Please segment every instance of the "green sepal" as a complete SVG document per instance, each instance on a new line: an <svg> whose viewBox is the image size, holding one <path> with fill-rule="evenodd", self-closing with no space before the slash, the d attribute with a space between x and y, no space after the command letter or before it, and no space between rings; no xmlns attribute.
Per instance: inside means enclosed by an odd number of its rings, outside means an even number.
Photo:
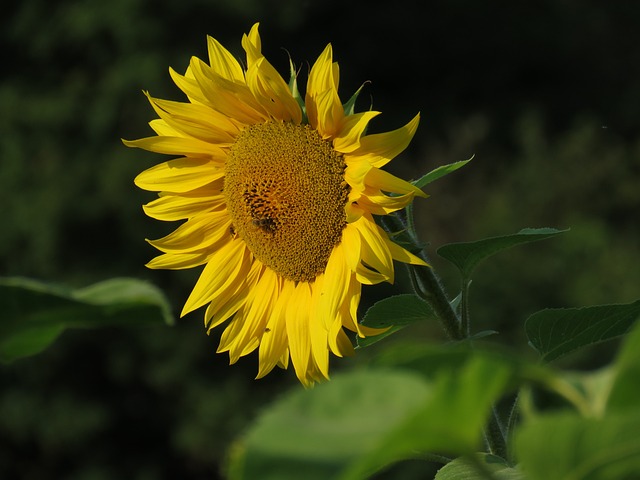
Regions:
<svg viewBox="0 0 640 480"><path fill-rule="evenodd" d="M363 88L368 82L364 82L358 89L351 97L347 102L343 104L343 105L345 116L352 115L355 113L355 104L358 97Z"/></svg>
<svg viewBox="0 0 640 480"><path fill-rule="evenodd" d="M289 55L290 73L290 78L288 83L291 93L293 97L301 108L303 118L301 123L308 124L308 119L306 111L306 107L304 99L301 95L298 88L297 81L297 72L294 63Z"/></svg>
<svg viewBox="0 0 640 480"><path fill-rule="evenodd" d="M475 157L473 156L467 160L460 161L438 167L416 180L411 182L415 187L422 188L428 184L446 175L455 171L464 166L472 160Z"/></svg>

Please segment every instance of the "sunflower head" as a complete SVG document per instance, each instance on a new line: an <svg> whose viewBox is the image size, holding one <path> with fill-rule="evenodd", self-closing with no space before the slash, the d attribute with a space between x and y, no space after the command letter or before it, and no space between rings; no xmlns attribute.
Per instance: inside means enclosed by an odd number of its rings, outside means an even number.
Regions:
<svg viewBox="0 0 640 480"><path fill-rule="evenodd" d="M352 101L344 106L338 94L339 70L328 44L309 71L304 101L298 90L294 68L288 84L262 54L258 23L241 39L246 55L246 69L216 40L208 36L208 63L193 57L184 75L169 70L174 81L187 97L187 102L173 102L147 96L159 118L149 122L156 135L124 144L175 157L141 173L134 181L142 189L159 192L157 198L143 207L147 215L163 221L184 221L171 235L149 242L162 253L147 265L151 268L179 269L205 266L183 309L182 315L204 306L207 331L226 323L217 351L229 353L231 363L257 349L259 357L258 379L277 366L287 368L290 360L300 381L307 386L329 377L329 352L340 357L354 352L345 328L362 337L382 332L358 324L357 311L362 285L394 280L393 260L419 265L425 262L394 243L373 219L373 215L385 215L406 207L416 195L425 196L419 189L381 168L407 147L418 126L419 115L398 130L365 136L366 126L379 112L352 112Z"/></svg>

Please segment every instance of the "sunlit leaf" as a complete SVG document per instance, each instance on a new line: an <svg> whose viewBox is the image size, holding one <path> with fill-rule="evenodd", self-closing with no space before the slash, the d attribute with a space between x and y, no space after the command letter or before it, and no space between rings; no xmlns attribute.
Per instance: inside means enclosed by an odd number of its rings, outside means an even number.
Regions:
<svg viewBox="0 0 640 480"><path fill-rule="evenodd" d="M528 318L525 325L526 333L531 344L542 356L545 361L552 361L580 348L615 338L625 334L640 317L640 301L629 304L592 306L593 307L558 309L548 309L535 313Z"/></svg>
<svg viewBox="0 0 640 480"><path fill-rule="evenodd" d="M448 244L441 247L437 250L438 254L452 263L459 269L463 277L467 279L470 278L472 272L482 260L488 257L517 245L542 240L555 236L569 230L559 230L551 228L542 228L534 229L526 228L515 234L488 238L472 242L464 242Z"/></svg>
<svg viewBox="0 0 640 480"><path fill-rule="evenodd" d="M490 472L493 480L525 480L526 478L519 469L509 466L503 458L497 456L485 453L479 453L472 458L464 457L460 457L452 461L439 470L435 477L435 480L487 480L486 474L479 472L478 463L485 472Z"/></svg>
<svg viewBox="0 0 640 480"><path fill-rule="evenodd" d="M533 417L520 428L516 435L515 442L516 454L527 479L536 480L560 479L567 480L596 480L629 479L637 478L640 466L640 412L636 409L627 412L608 415L601 418L585 418L573 413L556 413Z"/></svg>
<svg viewBox="0 0 640 480"><path fill-rule="evenodd" d="M231 480L254 479L321 479L334 478L348 480L367 478L376 471L398 461L430 454L469 454L481 447L483 430L493 402L503 394L511 376L510 363L471 355L466 362L454 357L451 366L444 360L433 368L437 370L428 378L413 372L380 368L335 375L331 382L319 385L310 390L297 390L282 397L259 417L254 425L232 450L228 473Z"/></svg>
<svg viewBox="0 0 640 480"><path fill-rule="evenodd" d="M417 375L385 370L374 370L335 375L331 382L319 385L311 390L296 389L266 409L246 435L232 451L229 475L230 480L250 479L275 480L322 480L336 477L346 466L374 449L377 444L425 403L431 394L429 385Z"/></svg>
<svg viewBox="0 0 640 480"><path fill-rule="evenodd" d="M363 325L374 328L383 328L392 327L380 335L357 339L358 347L363 347L371 345L405 327L416 322L435 319L437 318L429 305L417 296L412 294L403 294L401 295L388 297L375 303L373 306L368 309L362 321Z"/></svg>
<svg viewBox="0 0 640 480"><path fill-rule="evenodd" d="M352 464L342 478L346 480L354 480L363 478L382 467L403 459L411 458L420 452L441 453L458 455L471 453L480 447L483 428L486 424L493 403L503 394L511 376L510 365L482 357L473 357L458 370L441 369L436 375L433 384L433 393L421 407L398 424L386 435L379 439L375 447Z"/></svg>
<svg viewBox="0 0 640 480"><path fill-rule="evenodd" d="M613 365L615 373L615 378L611 389L606 407L608 411L633 409L637 410L640 405L640 322L638 322L631 333L626 338L616 360Z"/></svg>
<svg viewBox="0 0 640 480"><path fill-rule="evenodd" d="M0 362L10 362L19 358L39 353L51 344L66 328L94 328L108 326L136 326L154 324L172 324L173 320L168 304L162 293L155 287L147 282L134 279L120 278L108 280L83 289L72 290L23 278L0 278Z"/></svg>

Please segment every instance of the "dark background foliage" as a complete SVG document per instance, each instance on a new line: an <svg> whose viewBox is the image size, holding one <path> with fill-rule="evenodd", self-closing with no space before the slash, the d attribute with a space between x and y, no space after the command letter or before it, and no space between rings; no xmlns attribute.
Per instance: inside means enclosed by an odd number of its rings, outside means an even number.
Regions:
<svg viewBox="0 0 640 480"><path fill-rule="evenodd" d="M205 34L213 35L241 59L240 37L260 20L264 53L281 72L288 73L288 53L304 72L329 41L341 68L341 95L345 100L366 80L359 107L382 110L371 131L395 129L421 110L422 122L414 143L389 169L406 177L416 177L435 166L476 156L471 165L429 187L430 198L416 204L417 223L434 264L455 296L455 272L435 256L435 249L444 243L512 233L529 226L572 227L561 239L508 252L481 267L471 296L476 329L494 328L510 341L523 343L522 324L528 314L545 307L627 302L637 298L639 284L640 143L637 133L637 113L640 102L640 5L636 3L566 0L473 2L469 0L368 2L272 0L184 0L179 2L62 0L30 0L3 7L0 38L3 63L0 85L0 199L3 215L0 233L0 275L28 276L78 287L116 275L148 279L165 289L177 314L199 272L147 271L143 265L155 252L142 239L161 237L174 227L145 218L139 206L152 198L132 185L135 174L162 160L158 155L123 147L119 139L146 136L153 113L141 92L148 89L154 96L182 100L166 69L184 70L191 55L206 57ZM226 449L263 406L287 388L297 388L291 372L275 372L266 379L254 382L257 359L252 355L232 367L215 350L219 335L205 336L198 311L168 328L66 332L46 353L0 368L0 477L5 478L131 479L216 478L223 464ZM367 288L362 310L381 295L404 289L402 279L396 287ZM334 371L362 362L376 351L333 363ZM436 325L417 333L432 341L442 337ZM577 358L578 364L597 363L599 358Z"/></svg>

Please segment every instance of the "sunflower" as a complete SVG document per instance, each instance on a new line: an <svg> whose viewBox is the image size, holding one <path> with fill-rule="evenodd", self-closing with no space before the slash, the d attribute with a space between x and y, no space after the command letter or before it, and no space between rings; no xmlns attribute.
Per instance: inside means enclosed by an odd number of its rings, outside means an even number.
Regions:
<svg viewBox="0 0 640 480"><path fill-rule="evenodd" d="M159 192L158 198L142 207L148 216L163 221L186 220L174 232L159 240L147 240L162 253L146 265L154 269L182 269L205 266L183 308L181 316L207 305L204 322L208 332L226 322L217 352L228 352L231 364L258 348L259 364L257 379L266 375L277 365L286 369L290 359L298 379L306 386L329 377L329 353L342 357L355 351L345 328L362 337L382 332L357 323L361 286L394 281L394 261L424 265L422 260L393 242L374 220L373 215L385 215L406 207L421 190L380 168L406 148L418 127L419 114L403 127L390 132L365 135L366 126L380 111L353 112L356 94L343 106L338 94L339 70L329 43L309 71L305 99L299 94L294 67L288 84L261 53L261 41L256 23L241 41L246 54L246 69L215 39L207 37L209 64L193 56L184 76L170 69L172 79L189 100L183 103L154 98L145 93L159 118L149 123L157 135L124 143L129 146L178 157L150 168L136 177L135 184L142 189Z"/></svg>

